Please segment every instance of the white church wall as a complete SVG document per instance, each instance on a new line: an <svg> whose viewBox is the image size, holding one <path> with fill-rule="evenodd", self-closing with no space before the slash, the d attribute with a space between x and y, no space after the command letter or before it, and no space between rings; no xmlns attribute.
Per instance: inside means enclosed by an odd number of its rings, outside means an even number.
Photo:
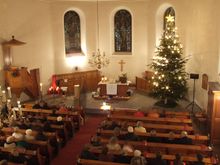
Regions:
<svg viewBox="0 0 220 165"><path fill-rule="evenodd" d="M147 19L147 2L131 2L133 3L125 2L103 2L99 1L99 46L101 53L103 50L110 60L110 65L102 70L102 74L103 74L112 79L116 79L120 73L120 66L118 62L123 59L126 63L123 72L127 73L130 80L135 81L135 76L139 75L139 77L146 68L147 60L147 31L146 31L148 22ZM92 69L88 63L88 59L91 57L92 53L98 49L97 40L97 29L96 2L56 2L52 4L53 27L55 47L55 67L56 73L64 73L73 72L74 66L67 65L65 56L64 47L64 41L63 18L64 12L68 9L76 9L81 11L85 17L86 21L86 51L84 52L86 55L85 60L83 66L79 66L79 70L85 70ZM133 40L132 49L132 55L113 55L113 47L114 43L112 42L113 36L113 12L118 9L128 9L132 16L132 36Z"/></svg>
<svg viewBox="0 0 220 165"><path fill-rule="evenodd" d="M28 69L40 68L40 79L43 85L45 91L51 82L50 78L54 71L53 47L50 18L50 5L47 3L34 0L21 0L17 1L11 0L0 0L0 8L3 10L0 10L0 35L2 41L6 41L10 40L12 35L14 35L16 39L26 42L26 44L21 46L15 46L11 48L11 54L13 59L12 64L13 66L24 67L28 67ZM1 57L1 66L1 70L3 68L2 59Z"/></svg>

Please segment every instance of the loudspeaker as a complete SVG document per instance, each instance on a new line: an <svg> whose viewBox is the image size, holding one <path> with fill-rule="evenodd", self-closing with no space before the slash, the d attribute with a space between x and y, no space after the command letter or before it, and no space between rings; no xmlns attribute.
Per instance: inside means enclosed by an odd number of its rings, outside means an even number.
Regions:
<svg viewBox="0 0 220 165"><path fill-rule="evenodd" d="M191 73L190 75L190 79L199 79L199 74Z"/></svg>

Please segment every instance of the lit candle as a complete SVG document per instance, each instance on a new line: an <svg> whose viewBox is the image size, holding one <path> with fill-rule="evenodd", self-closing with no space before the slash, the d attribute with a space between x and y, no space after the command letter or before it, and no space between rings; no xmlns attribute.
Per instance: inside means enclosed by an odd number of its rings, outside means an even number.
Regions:
<svg viewBox="0 0 220 165"><path fill-rule="evenodd" d="M7 101L7 105L8 109L11 109L11 100L9 98Z"/></svg>
<svg viewBox="0 0 220 165"><path fill-rule="evenodd" d="M23 115L20 103L18 106L19 110L19 115L22 116Z"/></svg>
<svg viewBox="0 0 220 165"><path fill-rule="evenodd" d="M12 109L13 115L14 120L18 119L16 117L16 113L14 109Z"/></svg>
<svg viewBox="0 0 220 165"><path fill-rule="evenodd" d="M2 102L4 102L5 104L6 100L6 93L4 89L2 92Z"/></svg>
<svg viewBox="0 0 220 165"><path fill-rule="evenodd" d="M18 105L20 105L20 101L18 99L17 104Z"/></svg>
<svg viewBox="0 0 220 165"><path fill-rule="evenodd" d="M40 84L40 92L44 91L43 90L42 86L44 85L41 83Z"/></svg>
<svg viewBox="0 0 220 165"><path fill-rule="evenodd" d="M9 87L7 87L8 93L8 97L11 98L12 97L11 92L11 88Z"/></svg>

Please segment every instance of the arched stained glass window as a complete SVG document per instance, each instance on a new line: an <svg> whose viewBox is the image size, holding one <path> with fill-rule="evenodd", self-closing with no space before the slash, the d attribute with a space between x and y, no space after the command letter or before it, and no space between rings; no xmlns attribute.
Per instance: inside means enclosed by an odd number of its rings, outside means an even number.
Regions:
<svg viewBox="0 0 220 165"><path fill-rule="evenodd" d="M167 22L166 16L167 17L169 15L173 16L174 18L174 26L175 24L175 11L172 7L168 7L170 8L167 8L164 14L164 27L163 25L164 30L165 30Z"/></svg>
<svg viewBox="0 0 220 165"><path fill-rule="evenodd" d="M64 21L65 39L65 51L67 56L71 56L75 54L75 55L82 52L81 47L81 40L80 23L80 18L78 14L74 11L69 11L65 13L64 17Z"/></svg>
<svg viewBox="0 0 220 165"><path fill-rule="evenodd" d="M114 17L114 30L115 52L131 52L132 50L132 21L131 14L126 10L122 9L122 10L117 11Z"/></svg>

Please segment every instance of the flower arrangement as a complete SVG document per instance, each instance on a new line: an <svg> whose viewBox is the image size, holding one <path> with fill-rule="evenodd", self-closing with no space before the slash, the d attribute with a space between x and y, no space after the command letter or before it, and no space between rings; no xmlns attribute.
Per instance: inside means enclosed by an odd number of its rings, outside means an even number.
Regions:
<svg viewBox="0 0 220 165"><path fill-rule="evenodd" d="M122 83L126 83L127 81L127 73L121 73L123 74L119 75L119 81Z"/></svg>

